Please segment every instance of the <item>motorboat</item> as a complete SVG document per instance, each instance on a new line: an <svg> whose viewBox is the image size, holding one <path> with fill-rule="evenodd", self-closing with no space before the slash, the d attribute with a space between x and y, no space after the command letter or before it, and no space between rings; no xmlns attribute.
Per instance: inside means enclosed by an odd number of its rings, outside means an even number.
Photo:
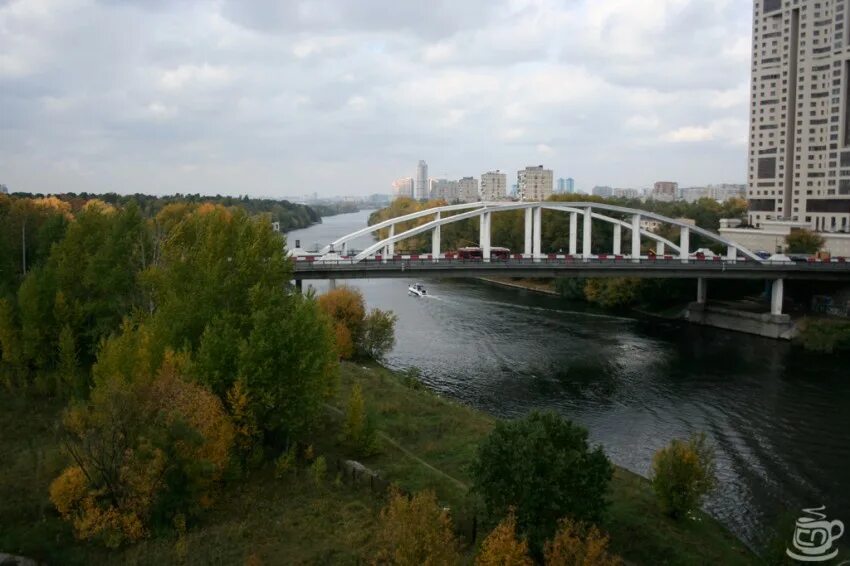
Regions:
<svg viewBox="0 0 850 566"><path fill-rule="evenodd" d="M423 284L419 283L412 283L408 288L409 295L413 295L419 297L423 297L427 295L427 292Z"/></svg>

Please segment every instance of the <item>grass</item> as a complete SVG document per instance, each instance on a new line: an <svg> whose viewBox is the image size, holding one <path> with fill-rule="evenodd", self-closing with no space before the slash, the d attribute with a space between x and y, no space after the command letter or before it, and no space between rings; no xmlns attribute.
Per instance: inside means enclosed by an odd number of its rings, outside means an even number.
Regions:
<svg viewBox="0 0 850 566"><path fill-rule="evenodd" d="M47 486L64 465L54 426L62 409L59 402L17 398L2 394L0 406L0 551L30 556L52 564L244 564L355 564L373 557L373 542L382 499L367 486L354 487L334 482L334 464L329 465L329 479L317 486L305 471L277 480L272 464L224 487L213 509L181 539L171 531L115 552L75 540L68 526L58 518L47 497ZM379 453L358 461L409 491L433 488L463 526L476 510L475 500L468 495L469 468L477 446L496 423L488 415L439 397L381 366L348 364L342 366L340 390L330 404L343 410L353 383L360 383L379 432ZM698 513L697 520L674 522L658 511L648 481L619 468L612 483L610 512L604 527L611 535L613 549L633 564L751 564L756 560L735 538L708 516ZM340 414L332 410L316 435L315 451L333 461L347 456L338 444ZM466 549L470 563L475 548ZM471 532L465 527L460 528L462 535Z"/></svg>

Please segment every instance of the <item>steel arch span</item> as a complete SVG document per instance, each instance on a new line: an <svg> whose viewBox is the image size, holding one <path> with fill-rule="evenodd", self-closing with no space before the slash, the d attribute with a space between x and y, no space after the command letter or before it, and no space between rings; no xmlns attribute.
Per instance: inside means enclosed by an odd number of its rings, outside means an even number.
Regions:
<svg viewBox="0 0 850 566"><path fill-rule="evenodd" d="M525 227L524 258L544 258L541 247L542 223L542 210L549 210L570 214L569 233L569 255L587 258L592 257L593 219L611 224L614 234L614 244L610 254L628 256L634 260L640 259L642 238L655 242L657 251L663 256L668 248L683 260L687 260L691 252L690 235L696 234L727 248L726 258L732 260L740 255L758 262L764 261L748 249L715 233L682 221L647 211L594 202L571 202L545 201L541 202L482 202L441 206L386 220L339 238L318 252L323 255L333 252L345 253L351 241L385 228L389 229L388 237L375 242L353 257L350 261L357 263L381 253L384 257L394 255L395 244L423 233L432 232L432 245L431 256L435 261L441 259L440 236L442 226L472 218L480 218L479 242L485 262L490 258L491 240L490 228L492 214L507 211L525 210ZM679 231L679 242L674 242L640 226L643 219L677 227ZM399 233L395 230L400 223L431 217L429 221ZM629 252L624 254L621 248L623 228L631 233ZM579 229L582 234L582 250L577 249ZM608 214L616 214L629 220L613 217ZM442 216L446 213L454 213L450 216Z"/></svg>

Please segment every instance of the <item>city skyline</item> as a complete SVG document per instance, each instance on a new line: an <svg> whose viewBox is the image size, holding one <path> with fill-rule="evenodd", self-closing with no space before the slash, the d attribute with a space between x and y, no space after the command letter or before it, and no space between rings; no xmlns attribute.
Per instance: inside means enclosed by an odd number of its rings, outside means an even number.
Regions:
<svg viewBox="0 0 850 566"><path fill-rule="evenodd" d="M5 48L0 70L0 106L11 110L0 117L0 182L14 190L39 192L74 191L280 195L305 193L365 195L385 190L390 179L413 174L409 165L424 156L441 171L475 174L497 167L511 172L533 163L560 163L585 191L595 184L646 186L661 178L677 178L684 184L739 182L746 176L751 7L736 1L659 0L651 8L619 0L582 0L565 5L550 2L413 5L374 1L353 4L329 0L320 13L303 2L119 2L91 4L75 0L50 0L43 6L14 0L0 5L0 40Z"/></svg>

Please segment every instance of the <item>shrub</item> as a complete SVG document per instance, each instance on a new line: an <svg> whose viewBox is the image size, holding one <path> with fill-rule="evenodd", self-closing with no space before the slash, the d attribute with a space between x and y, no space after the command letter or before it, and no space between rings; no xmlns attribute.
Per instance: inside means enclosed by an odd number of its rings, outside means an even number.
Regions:
<svg viewBox="0 0 850 566"><path fill-rule="evenodd" d="M404 566L433 565L448 565L461 563L448 514L438 503L433 491L420 492L409 498L393 487L386 506L381 512L379 521L377 562Z"/></svg>
<svg viewBox="0 0 850 566"><path fill-rule="evenodd" d="M613 472L612 466L600 447L593 449L588 446L586 430L554 414L534 412L524 419L498 423L493 432L481 445L472 468L475 490L482 496L490 516L505 516L511 508L515 508L519 529L527 535L533 550L542 548L543 541L552 535L559 519L568 516L581 520L599 520L606 506L605 494Z"/></svg>
<svg viewBox="0 0 850 566"><path fill-rule="evenodd" d="M653 459L652 487L662 507L671 517L680 517L698 508L704 496L712 490L716 482L714 449L707 444L705 434L693 435L689 441L675 439L666 447L658 451Z"/></svg>
<svg viewBox="0 0 850 566"><path fill-rule="evenodd" d="M545 544L545 564L552 566L620 566L624 563L621 558L608 552L609 537L598 530L596 526L573 522L572 520L565 519L560 522L558 531L553 539Z"/></svg>
<svg viewBox="0 0 850 566"><path fill-rule="evenodd" d="M797 340L806 350L818 352L831 353L838 351L850 351L850 321L843 321L824 319L806 319L802 322L800 333Z"/></svg>
<svg viewBox="0 0 850 566"><path fill-rule="evenodd" d="M504 519L494 528L483 542L475 561L476 566L532 566L533 562L529 556L529 550L527 541L518 539L516 529L516 518L512 509L508 516Z"/></svg>
<svg viewBox="0 0 850 566"><path fill-rule="evenodd" d="M786 252L791 253L817 253L823 246L826 240L818 234L804 229L797 229L790 232L785 238L786 246Z"/></svg>

